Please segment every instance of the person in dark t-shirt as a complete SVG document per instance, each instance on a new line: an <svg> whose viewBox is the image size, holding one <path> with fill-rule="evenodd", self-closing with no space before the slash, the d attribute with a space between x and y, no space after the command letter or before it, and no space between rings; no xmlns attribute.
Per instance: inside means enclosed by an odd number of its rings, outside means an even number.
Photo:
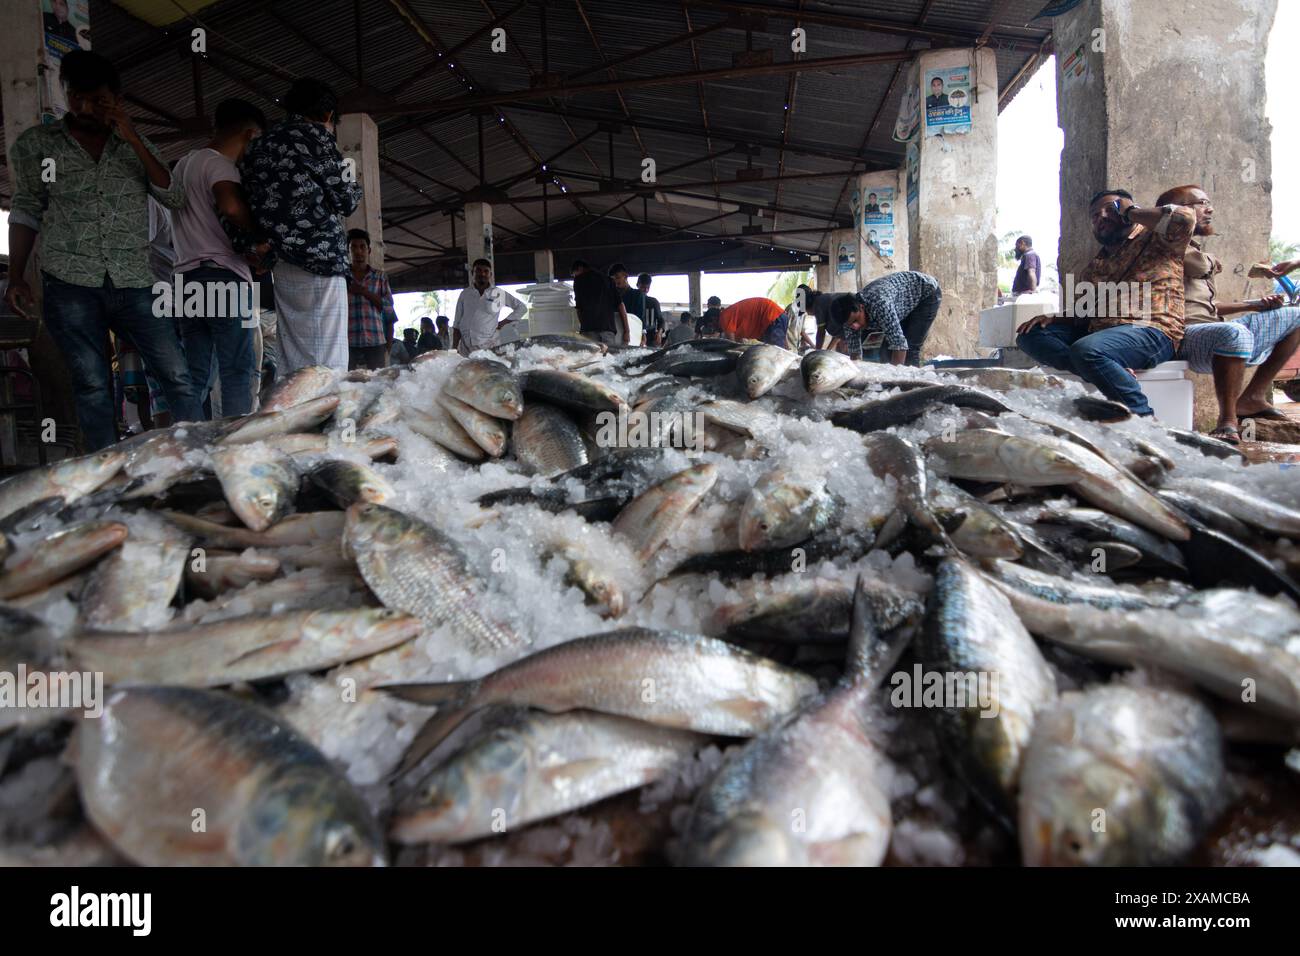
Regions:
<svg viewBox="0 0 1300 956"><path fill-rule="evenodd" d="M572 266L574 294L582 334L597 341L607 344L616 344L621 330L625 337L627 327L626 310L610 278L593 269L583 260L576 260Z"/></svg>
<svg viewBox="0 0 1300 956"><path fill-rule="evenodd" d="M1033 251L1031 236L1023 235L1017 239L1015 246L1015 256L1020 262L1012 284L1012 293L1016 294L1036 292L1041 278L1041 261L1037 253Z"/></svg>

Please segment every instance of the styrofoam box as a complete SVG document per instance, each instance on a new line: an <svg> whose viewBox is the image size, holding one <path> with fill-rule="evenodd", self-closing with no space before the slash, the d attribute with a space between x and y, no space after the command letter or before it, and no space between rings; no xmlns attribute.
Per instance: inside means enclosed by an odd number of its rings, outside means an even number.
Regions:
<svg viewBox="0 0 1300 956"><path fill-rule="evenodd" d="M1058 310L1054 300L1021 297L1012 303L980 311L978 346L985 348L1002 348L1015 346L1016 329L1025 322L1039 315L1055 315Z"/></svg>
<svg viewBox="0 0 1300 956"><path fill-rule="evenodd" d="M1166 425L1190 431L1193 426L1194 400L1194 384L1186 375L1188 366L1186 362L1170 361L1147 370L1136 372L1136 376L1158 420Z"/></svg>

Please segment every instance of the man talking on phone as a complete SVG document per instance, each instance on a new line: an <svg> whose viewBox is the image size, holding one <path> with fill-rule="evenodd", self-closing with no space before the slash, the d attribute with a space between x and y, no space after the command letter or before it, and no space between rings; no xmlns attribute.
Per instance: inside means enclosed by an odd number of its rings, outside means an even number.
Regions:
<svg viewBox="0 0 1300 956"><path fill-rule="evenodd" d="M1146 209L1136 206L1130 193L1121 189L1107 189L1095 194L1089 205L1090 223L1101 248L1073 283L1076 301L1064 302L1062 316L1039 315L1018 327L1017 346L1042 364L1070 372L1099 388L1109 398L1123 403L1137 416L1152 416L1153 410L1131 370L1145 370L1171 360L1184 334L1184 256L1198 219L1190 207L1173 204Z"/></svg>
<svg viewBox="0 0 1300 956"><path fill-rule="evenodd" d="M106 343L109 330L133 345L163 392L176 422L199 418L194 390L173 318L156 309L149 258L149 195L171 210L184 206L184 192L153 145L139 134L125 111L119 75L110 60L92 51L74 50L62 57L60 75L69 109L59 123L31 127L17 137L7 155L15 190L9 222L10 282L4 298L19 315L30 316L34 312L33 294L24 274L40 234L44 318L71 374L84 450L94 451L117 442L116 419Z"/></svg>

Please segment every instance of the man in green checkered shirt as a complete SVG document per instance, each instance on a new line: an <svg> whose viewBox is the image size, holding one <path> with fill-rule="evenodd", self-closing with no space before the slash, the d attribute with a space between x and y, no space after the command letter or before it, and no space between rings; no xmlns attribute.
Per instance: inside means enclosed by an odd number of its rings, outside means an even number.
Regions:
<svg viewBox="0 0 1300 956"><path fill-rule="evenodd" d="M83 445L88 452L110 445L118 439L107 340L109 330L134 345L152 376L160 383L176 422L199 418L195 395L174 321L164 308L157 308L149 261L148 196L171 208L180 208L185 201L180 182L172 177L156 148L140 135L125 112L118 72L106 58L90 51L74 50L63 57L60 72L70 110L59 123L29 128L15 140L7 156L15 187L8 228L12 277L5 296L9 306L22 314L31 313L33 296L24 274L38 235L40 239L44 319L71 372Z"/></svg>

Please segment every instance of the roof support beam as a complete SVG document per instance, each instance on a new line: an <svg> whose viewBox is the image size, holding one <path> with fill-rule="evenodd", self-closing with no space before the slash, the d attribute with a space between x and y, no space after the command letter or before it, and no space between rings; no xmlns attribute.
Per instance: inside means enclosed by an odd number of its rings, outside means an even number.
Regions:
<svg viewBox="0 0 1300 956"><path fill-rule="evenodd" d="M598 72L602 69L617 67L639 58L685 43L690 42L717 31L731 26L730 20L722 20L717 23L691 30L650 46L645 47L599 65L587 68L565 75L565 81L570 82Z"/></svg>
<svg viewBox="0 0 1300 956"><path fill-rule="evenodd" d="M781 148L781 140L777 137L765 137L748 132L720 129L716 127L695 127L676 122L651 120L637 117L627 120L615 114L579 109L556 110L535 104L517 103L502 107L508 111L522 111L561 115L597 122L622 122L642 129L703 138L707 140L721 140L743 146L757 146L777 150ZM882 166L898 165L898 158L892 154L863 150L855 152L853 149L826 144L787 142L784 148L791 153L845 161L875 163Z"/></svg>
<svg viewBox="0 0 1300 956"><path fill-rule="evenodd" d="M520 0L506 12L495 16L460 42L446 51L444 59L454 57L493 29L502 24L531 3L533 0ZM440 67L439 57L435 56L432 60L415 71L386 93L395 98L417 81Z"/></svg>
<svg viewBox="0 0 1300 956"><path fill-rule="evenodd" d="M978 34L963 31L921 26L919 22L910 24L851 15L805 11L800 13L793 9L764 3L744 2L737 0L683 0L689 7L708 8L734 13L757 15L790 20L798 18L806 22L854 30L895 35L946 45L974 46L981 38ZM988 39L1003 47L1032 51L1038 47L1040 40L1030 37L993 33L991 29L985 31Z"/></svg>
<svg viewBox="0 0 1300 956"><path fill-rule="evenodd" d="M375 115L407 115L439 110L454 110L500 105L552 97L557 95L574 96L588 93L621 92L634 89L681 85L698 82L849 68L899 62L910 59L913 54L908 51L887 51L818 58L798 61L794 60L755 65L735 66L645 77L633 77L579 84L563 83L555 86L489 93L443 100L436 103L400 104L372 110ZM395 4L404 4L402 0L389 0Z"/></svg>

